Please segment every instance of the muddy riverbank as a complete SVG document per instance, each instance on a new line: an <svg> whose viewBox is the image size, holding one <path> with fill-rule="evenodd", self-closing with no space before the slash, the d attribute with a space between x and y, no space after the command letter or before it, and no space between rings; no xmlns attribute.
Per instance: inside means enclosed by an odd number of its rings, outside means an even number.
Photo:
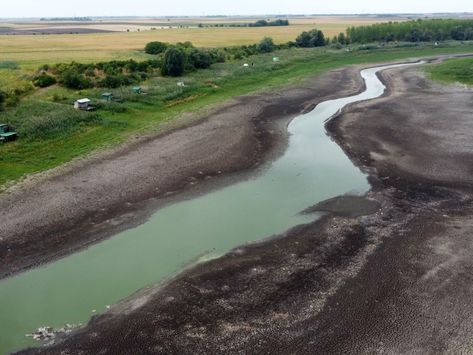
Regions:
<svg viewBox="0 0 473 355"><path fill-rule="evenodd" d="M238 248L224 257L197 266L158 289L143 291L94 320L84 329L44 353L186 353L190 349L195 353L365 353L376 352L399 353L462 353L471 349L473 324L470 303L473 281L471 277L473 244L470 237L473 231L472 205L473 139L473 91L459 86L443 86L429 82L418 68L388 70L381 76L389 89L389 95L377 100L352 105L326 126L330 133L359 167L370 173L373 189L367 196L381 205L379 212L362 216L328 215L314 223L297 227L271 240ZM41 350L29 350L24 353L41 353Z"/></svg>
<svg viewBox="0 0 473 355"><path fill-rule="evenodd" d="M362 90L362 81L356 69L350 68L333 71L309 80L298 86L268 93L235 98L231 103L219 108L194 125L156 137L143 138L120 149L102 154L96 158L77 163L44 179L0 195L0 215L2 222L0 233L0 278L34 267L69 254L143 221L161 205L194 195L201 194L243 178L248 174L254 174L255 168L283 152L287 136L286 125L290 119L320 102L335 97L351 95Z"/></svg>

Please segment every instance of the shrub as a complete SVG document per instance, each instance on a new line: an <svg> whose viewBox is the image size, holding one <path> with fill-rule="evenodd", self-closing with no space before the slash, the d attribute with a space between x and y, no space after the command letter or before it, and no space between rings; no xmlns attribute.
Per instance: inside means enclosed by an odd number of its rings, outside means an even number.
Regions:
<svg viewBox="0 0 473 355"><path fill-rule="evenodd" d="M273 51L275 46L273 41L272 38L266 37L258 44L257 48L258 52L263 53L268 53Z"/></svg>
<svg viewBox="0 0 473 355"><path fill-rule="evenodd" d="M212 59L210 55L207 51L199 49L192 49L189 54L187 59L188 63L196 69L205 69L209 67L212 63Z"/></svg>
<svg viewBox="0 0 473 355"><path fill-rule="evenodd" d="M181 48L175 47L171 47L166 50L164 57L164 61L161 70L162 76L180 76L183 74L185 65L186 57L184 52Z"/></svg>
<svg viewBox="0 0 473 355"><path fill-rule="evenodd" d="M66 70L61 74L60 81L65 87L78 90L85 89L89 88L93 86L93 84L91 80L84 77L84 75L78 73L76 69L71 68Z"/></svg>
<svg viewBox="0 0 473 355"><path fill-rule="evenodd" d="M34 78L33 83L35 86L43 88L48 87L52 85L56 84L57 81L56 78L50 75L44 73Z"/></svg>
<svg viewBox="0 0 473 355"><path fill-rule="evenodd" d="M151 54L156 55L165 52L169 45L165 43L157 41L153 41L155 42L149 42L145 47L145 51L147 54Z"/></svg>

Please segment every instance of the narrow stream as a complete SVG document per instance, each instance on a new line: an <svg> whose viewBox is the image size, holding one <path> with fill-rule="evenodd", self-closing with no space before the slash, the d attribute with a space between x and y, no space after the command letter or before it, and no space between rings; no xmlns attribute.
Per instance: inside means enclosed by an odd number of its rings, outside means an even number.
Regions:
<svg viewBox="0 0 473 355"><path fill-rule="evenodd" d="M146 286L155 284L180 271L189 262L221 255L239 245L285 231L293 226L314 220L314 216L301 216L299 212L316 203L345 193L364 194L369 188L366 177L351 162L337 144L326 135L323 123L349 103L376 98L383 94L385 87L376 76L376 72L396 65L363 70L361 74L366 83L366 91L356 96L323 102L312 111L293 120L288 129L291 134L287 151L260 176L191 200L180 202L158 210L147 222L136 228L125 231L103 242L71 256L0 282L0 354L31 345L41 345L24 335L34 331L41 326L62 327L67 323L71 324L86 323L92 315L104 312L107 306L113 304Z"/></svg>

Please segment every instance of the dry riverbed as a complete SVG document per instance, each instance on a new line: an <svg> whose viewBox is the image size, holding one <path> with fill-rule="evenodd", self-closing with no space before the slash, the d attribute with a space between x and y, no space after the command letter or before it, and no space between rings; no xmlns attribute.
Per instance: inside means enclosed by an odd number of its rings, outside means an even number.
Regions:
<svg viewBox="0 0 473 355"><path fill-rule="evenodd" d="M173 354L194 353L302 353L307 354L356 353L467 353L473 347L473 317L471 305L472 276L473 189L473 91L459 86L443 86L429 82L418 68L391 69L381 75L389 90L384 98L352 105L327 125L329 132L358 166L369 174L373 188L367 197L378 204L344 198L320 204L305 212L319 210L330 211L325 217L313 223L297 227L269 240L237 248L225 256L196 266L156 289L144 290L92 320L88 326L53 347L27 350L23 353L68 354L110 353ZM30 192L16 192L2 198L0 205L20 194L20 208L7 211L12 233L16 223L20 225L30 203L48 203L43 192L62 185L62 196L44 208L63 207L73 197L82 199L86 188L103 188L102 198L111 203L106 213L100 214L100 196L91 200L83 214L71 213L78 218L67 222L67 213L50 214L51 226L61 222L59 231L47 225L41 238L24 230L15 235L2 235L2 264L3 276L64 254L64 249L74 250L108 234L109 226L95 234L88 234L90 215L99 217L95 224L105 223L100 218L127 212L122 206L128 202L135 219L139 202L161 196L162 191L193 190L199 180L210 187L212 183L197 176L212 176L251 168L277 153L285 137L282 123L311 105L331 97L348 95L360 90L360 77L354 68L330 73L309 83L306 88L236 99L235 104L216 112L200 124L127 149L31 188ZM173 148L174 134L180 139L168 159L151 164L149 152ZM366 213L351 213L341 206L345 202L364 209ZM36 225L47 214L43 209L30 217ZM137 154L145 161L139 167L130 154ZM131 168L129 176L119 170L127 163ZM85 184L83 173L98 179ZM84 235L80 243L73 239L74 235ZM163 186L157 194L153 186ZM85 200L76 204L83 209ZM74 191L75 184L84 190ZM122 229L130 222L124 219ZM203 154L198 160L193 154Z"/></svg>

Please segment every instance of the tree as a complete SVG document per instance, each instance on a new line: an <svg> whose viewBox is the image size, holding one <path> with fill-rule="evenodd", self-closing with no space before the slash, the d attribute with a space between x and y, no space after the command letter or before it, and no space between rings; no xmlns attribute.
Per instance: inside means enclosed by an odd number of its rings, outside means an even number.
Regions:
<svg viewBox="0 0 473 355"><path fill-rule="evenodd" d="M299 47L310 47L311 39L309 32L304 32L299 35L296 39L296 42Z"/></svg>
<svg viewBox="0 0 473 355"><path fill-rule="evenodd" d="M304 32L302 33L296 38L296 42L299 47L306 47L304 48L314 47L325 46L326 42L325 41L325 37L322 31L315 29L308 32Z"/></svg>
<svg viewBox="0 0 473 355"><path fill-rule="evenodd" d="M165 52L168 47L168 44L162 42L156 41L152 42L149 42L145 47L145 51L146 53L156 55Z"/></svg>
<svg viewBox="0 0 473 355"><path fill-rule="evenodd" d="M163 76L180 76L183 74L186 60L186 56L184 52L181 48L173 47L169 47L166 51L164 55L164 59L162 67L161 72Z"/></svg>
<svg viewBox="0 0 473 355"><path fill-rule="evenodd" d="M268 53L273 51L274 49L274 43L271 37L266 37L258 44L257 48L258 52L263 53Z"/></svg>
<svg viewBox="0 0 473 355"><path fill-rule="evenodd" d="M347 44L346 37L344 33L343 32L339 33L339 34L337 38L337 42L343 45Z"/></svg>

